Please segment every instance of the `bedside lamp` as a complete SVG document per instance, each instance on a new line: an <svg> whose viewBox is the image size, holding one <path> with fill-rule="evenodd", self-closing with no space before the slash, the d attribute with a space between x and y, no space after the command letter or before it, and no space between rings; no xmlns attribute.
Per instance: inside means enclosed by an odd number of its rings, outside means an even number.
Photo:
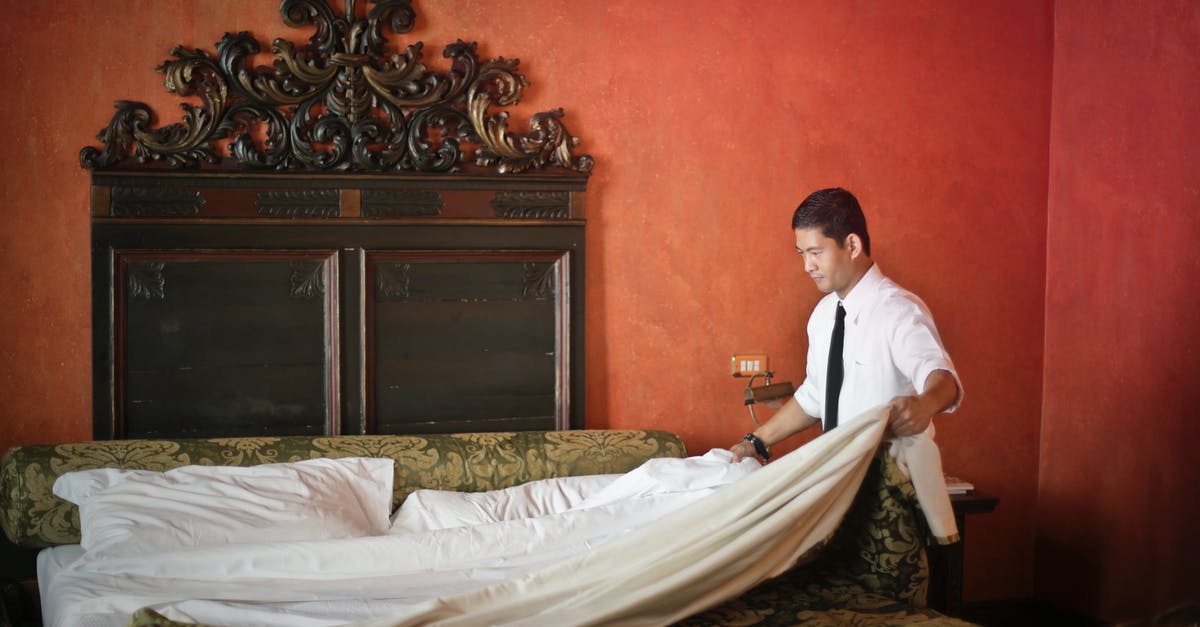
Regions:
<svg viewBox="0 0 1200 627"><path fill-rule="evenodd" d="M756 425L762 425L755 414L754 405L760 403L768 403L777 402L793 395L795 391L794 385L789 381L777 383L772 383L773 372L767 371L751 376L744 391L744 403L748 408L752 419ZM765 381L765 385L754 386L754 381L761 376Z"/></svg>

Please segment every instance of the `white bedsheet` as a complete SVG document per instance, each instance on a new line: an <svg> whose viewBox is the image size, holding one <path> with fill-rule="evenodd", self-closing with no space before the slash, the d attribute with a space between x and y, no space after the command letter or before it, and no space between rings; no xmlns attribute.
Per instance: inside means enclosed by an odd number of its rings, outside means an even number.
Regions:
<svg viewBox="0 0 1200 627"><path fill-rule="evenodd" d="M460 626L559 627L668 625L735 597L768 578L784 573L831 536L848 510L886 430L887 413L876 407L722 490L593 550L579 554L539 571L452 596L435 598L418 606L363 623L361 627Z"/></svg>
<svg viewBox="0 0 1200 627"><path fill-rule="evenodd" d="M46 554L43 615L46 625L80 627L126 624L134 611L148 606L173 619L219 625L338 625L406 611L424 601L468 591L531 573L607 542L695 502L752 472L758 465L752 459L732 466L716 451L704 457L681 460L654 460L618 479L570 509L536 517L417 532L346 539L205 546L129 556L79 555L60 548Z"/></svg>
<svg viewBox="0 0 1200 627"><path fill-rule="evenodd" d="M58 573L68 567L83 555L85 551L81 545L77 544L50 547L43 549L37 553L36 568L39 590L43 591L48 590L49 582L56 577ZM47 593L41 593L41 611L44 616L49 610L53 600Z"/></svg>
<svg viewBox="0 0 1200 627"><path fill-rule="evenodd" d="M670 486L672 476L689 483L694 474L676 471L670 465L697 460L656 461L644 467L648 485L629 479L630 497L554 515L418 533L339 540L210 547L132 558L79 559L59 572L45 592L54 599L47 625L122 625L137 608L151 607L174 619L220 625L328 625L355 622L362 627L507 625L511 626L668 625L738 595L762 581L792 568L799 559L831 536L848 509L886 430L886 414L875 408L760 470L722 479L728 486ZM949 501L944 492L926 497Z"/></svg>

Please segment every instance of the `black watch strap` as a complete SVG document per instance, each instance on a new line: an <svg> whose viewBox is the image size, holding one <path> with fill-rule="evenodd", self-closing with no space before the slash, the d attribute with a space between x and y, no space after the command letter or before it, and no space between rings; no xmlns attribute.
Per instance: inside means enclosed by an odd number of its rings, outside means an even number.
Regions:
<svg viewBox="0 0 1200 627"><path fill-rule="evenodd" d="M761 439L752 433L748 433L741 439L744 441L749 441L754 447L757 453L764 461L768 461L770 458L770 454L769 449Z"/></svg>

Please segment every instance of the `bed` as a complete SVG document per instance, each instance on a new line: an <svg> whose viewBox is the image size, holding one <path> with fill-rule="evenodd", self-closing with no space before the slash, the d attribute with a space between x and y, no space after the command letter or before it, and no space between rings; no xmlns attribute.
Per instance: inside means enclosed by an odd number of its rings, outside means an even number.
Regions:
<svg viewBox="0 0 1200 627"><path fill-rule="evenodd" d="M47 625L170 625L198 623L215 625L620 624L732 625L962 624L923 606L928 574L924 550L928 535L912 486L880 444L884 422L870 415L765 467L731 474L686 453L679 438L666 432L576 430L457 434L257 437L177 440L112 440L15 447L0 462L0 521L8 538L27 547L52 547L39 554L39 578ZM327 523L284 542L297 528L251 518L248 526L271 537L228 535L228 524L189 514L186 532L178 531L161 508L129 507L128 493L98 491L89 470L141 469L158 478L174 469L259 468L332 459L359 465L364 458L386 462L386 505L376 509L376 527L341 532ZM51 491L60 477L83 475L83 483L56 491L78 502L89 489L105 499L82 508ZM226 485L211 506L220 517L246 517ZM542 493L539 502L560 501L555 505L513 507L512 491ZM357 490L384 483L378 469L354 482ZM95 536L86 550L80 545L81 521ZM466 512L471 525L433 521ZM449 547L465 545L470 558L448 557ZM614 496L604 491L620 482L626 486ZM182 500L187 507L207 502L196 497ZM583 516L558 516L570 508Z"/></svg>
<svg viewBox="0 0 1200 627"><path fill-rule="evenodd" d="M687 454L677 435L652 430L587 430L584 413L585 197L593 158L580 153L559 109L533 115L524 134L509 129L507 112L528 85L515 60L477 58L475 44L460 41L443 47L451 69L431 72L422 62L422 43L391 47L415 22L411 0L347 1L343 12L321 0L283 0L283 23L313 32L307 43L273 40L274 66L252 66L263 45L249 33L227 33L211 52L179 46L160 68L169 91L188 98L181 122L161 124L147 104L120 100L111 121L79 158L91 172L94 441L11 448L0 463L0 518L8 541L38 554L40 601L49 624L474 624L910 624L955 622L925 607L927 527L910 483L886 448L879 416L868 416L761 469L733 476L730 464ZM435 522L449 511L485 512L488 517L443 527ZM556 495L513 506L512 496L537 490ZM184 486L193 501L160 491ZM465 555L447 556L448 546L466 546ZM255 486L284 486L266 495Z"/></svg>

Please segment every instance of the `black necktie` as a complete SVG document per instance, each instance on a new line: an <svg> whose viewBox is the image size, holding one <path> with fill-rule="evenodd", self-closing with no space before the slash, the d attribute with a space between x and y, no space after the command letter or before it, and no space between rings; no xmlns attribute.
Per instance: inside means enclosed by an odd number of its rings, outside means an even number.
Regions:
<svg viewBox="0 0 1200 627"><path fill-rule="evenodd" d="M825 414L824 430L829 431L837 426L839 396L843 380L843 361L844 327L845 310L839 301L837 308L834 328L831 338L826 381Z"/></svg>

